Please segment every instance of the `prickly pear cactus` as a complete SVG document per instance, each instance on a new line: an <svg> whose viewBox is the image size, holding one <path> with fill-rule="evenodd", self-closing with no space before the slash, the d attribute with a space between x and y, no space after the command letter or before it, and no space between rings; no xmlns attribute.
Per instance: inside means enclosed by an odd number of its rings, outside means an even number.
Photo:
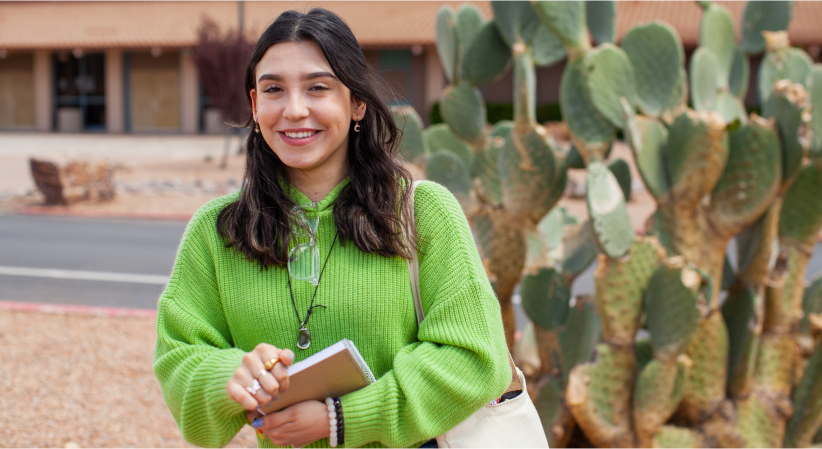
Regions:
<svg viewBox="0 0 822 449"><path fill-rule="evenodd" d="M448 187L460 201L475 231L481 255L500 302L509 346L515 343L513 303L520 302L530 321L514 352L528 377L530 391L551 445L583 444L603 447L808 446L822 427L822 298L822 287L806 289L803 281L822 221L822 65L814 66L804 51L791 47L786 33L793 7L792 2L749 2L742 17L741 41L737 41L730 13L724 6L703 1L698 46L686 71L683 45L674 28L657 20L630 29L616 46L615 2L490 2L495 17L486 20L474 6L443 7L436 18L437 48L448 82L441 103L445 123L423 130L418 115L407 109L395 109L395 120L405 129L399 151L407 161L419 164L427 177ZM536 120L536 68L566 59L560 85L560 105L572 143L571 151L563 151ZM607 159L621 130L643 184L658 205L641 238L635 235L626 208L632 189L629 163ZM489 126L479 86L499 80L509 70L513 71L514 113L512 119ZM555 206L565 190L569 168L586 170L587 219L577 219ZM764 52L755 83L763 116L748 114L744 105L750 74L749 56ZM595 295L573 295L575 279L595 263ZM737 261L729 264L725 249L736 239Z"/></svg>

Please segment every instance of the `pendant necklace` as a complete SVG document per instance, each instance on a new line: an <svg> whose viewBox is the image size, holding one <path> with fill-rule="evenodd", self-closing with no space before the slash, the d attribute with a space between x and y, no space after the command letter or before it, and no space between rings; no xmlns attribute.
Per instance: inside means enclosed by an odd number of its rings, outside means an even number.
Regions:
<svg viewBox="0 0 822 449"><path fill-rule="evenodd" d="M324 271L329 259L335 243L337 242L338 231L337 231L327 256L320 273L311 302L306 314L305 320L301 320L296 304L290 279L291 275L288 272L286 273L288 282L290 296L298 322L301 324L298 333L297 347L302 350L306 349L310 346L311 340L311 335L307 327L310 316L315 307L327 308L323 305L314 305L319 285Z"/></svg>

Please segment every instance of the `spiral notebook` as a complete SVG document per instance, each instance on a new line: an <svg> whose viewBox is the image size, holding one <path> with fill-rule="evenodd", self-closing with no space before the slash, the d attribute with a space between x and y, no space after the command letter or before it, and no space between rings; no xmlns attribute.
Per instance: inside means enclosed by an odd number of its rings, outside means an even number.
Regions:
<svg viewBox="0 0 822 449"><path fill-rule="evenodd" d="M264 414L275 412L293 404L309 400L316 400L323 401L328 397L338 397L366 386L376 381L369 367L360 354L353 342L347 339L343 339L337 343L307 358L288 367L288 371L290 382L289 388L275 400L265 406L258 407L258 411Z"/></svg>

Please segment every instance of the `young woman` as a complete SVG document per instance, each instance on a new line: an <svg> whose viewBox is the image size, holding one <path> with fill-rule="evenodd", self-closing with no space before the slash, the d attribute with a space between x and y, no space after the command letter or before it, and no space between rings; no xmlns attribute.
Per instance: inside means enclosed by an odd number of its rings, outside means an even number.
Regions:
<svg viewBox="0 0 822 449"><path fill-rule="evenodd" d="M499 307L479 257L466 219L454 197L444 188L428 181L417 185L414 204L408 204L411 183L396 150L398 132L353 33L339 17L319 7L305 14L293 11L283 12L259 39L247 66L246 83L251 113L247 125L254 128L247 141L247 158L242 190L204 205L193 217L184 234L170 281L159 302L154 369L168 406L187 441L200 446L224 446L245 424L258 429L258 446L301 446L398 447L419 446L456 425L504 392L511 379ZM354 341L378 382L328 402L306 401L261 418L253 412L288 388L287 367L345 338ZM421 298L426 317L418 330L406 261L413 251L419 251ZM406 245L400 227L414 206L416 233ZM335 410L336 428L330 425L329 410Z"/></svg>

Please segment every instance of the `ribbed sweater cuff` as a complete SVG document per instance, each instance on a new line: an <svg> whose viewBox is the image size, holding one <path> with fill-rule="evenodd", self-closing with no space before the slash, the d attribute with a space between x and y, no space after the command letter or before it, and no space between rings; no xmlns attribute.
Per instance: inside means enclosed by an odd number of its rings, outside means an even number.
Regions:
<svg viewBox="0 0 822 449"><path fill-rule="evenodd" d="M386 414L396 410L396 405L389 402L386 398L396 398L401 397L399 390L393 394L383 391L382 386L373 385L369 388L364 388L348 394L340 398L345 428L344 433L344 446L349 447L359 447L371 442L378 441L390 447L390 442L384 441L387 418Z"/></svg>
<svg viewBox="0 0 822 449"><path fill-rule="evenodd" d="M194 419L185 421L186 410L183 410L183 417L182 428L188 441L201 446L223 446L228 443L243 425L247 424L246 412L242 405L231 399L226 392L226 384L243 361L244 352L239 349L234 348L218 350L202 361L197 368L198 373L192 377L187 391L196 392L202 392L202 398L207 418L198 420L197 416L202 417L203 410L198 411L189 410Z"/></svg>

